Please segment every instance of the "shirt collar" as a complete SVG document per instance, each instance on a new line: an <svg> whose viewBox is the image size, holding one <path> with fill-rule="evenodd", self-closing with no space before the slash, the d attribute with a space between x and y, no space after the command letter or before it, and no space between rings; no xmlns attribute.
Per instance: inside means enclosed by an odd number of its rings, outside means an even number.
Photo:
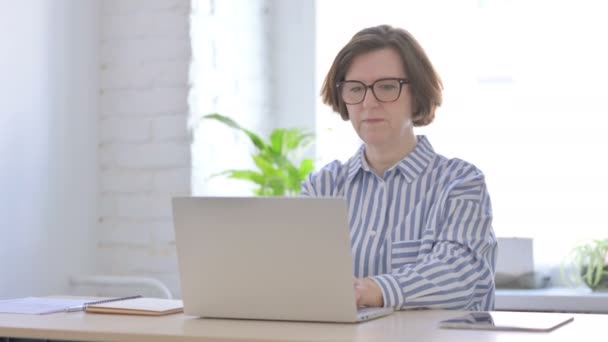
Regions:
<svg viewBox="0 0 608 342"><path fill-rule="evenodd" d="M417 143L413 151L387 171L387 172L396 168L404 177L409 184L421 174L422 174L431 161L435 158L436 154L426 136L421 135L417 137ZM371 168L365 158L365 145L362 145L357 152L349 161L347 180L351 181L359 171L372 172Z"/></svg>

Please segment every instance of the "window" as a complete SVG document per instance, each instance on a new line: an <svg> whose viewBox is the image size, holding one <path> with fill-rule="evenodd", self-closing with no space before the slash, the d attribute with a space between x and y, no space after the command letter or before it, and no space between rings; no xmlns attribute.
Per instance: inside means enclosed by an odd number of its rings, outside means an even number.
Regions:
<svg viewBox="0 0 608 342"><path fill-rule="evenodd" d="M426 134L438 153L467 160L478 166L486 175L495 215L494 227L498 236L534 237L535 263L540 267L558 264L574 242L584 238L605 237L608 229L605 217L608 189L608 169L604 149L608 144L606 129L608 106L603 100L606 90L608 50L604 48L603 32L608 32L608 24L602 16L606 11L602 2L584 1L452 1L448 0L414 1L386 1L337 0L333 1L317 1L317 92L336 53L354 33L363 27L386 23L406 28L420 41L444 81L444 104L439 108L435 122L427 128L418 129L417 134ZM318 153L321 166L336 158L345 160L356 151L359 141L348 122L344 122L319 101L317 107Z"/></svg>

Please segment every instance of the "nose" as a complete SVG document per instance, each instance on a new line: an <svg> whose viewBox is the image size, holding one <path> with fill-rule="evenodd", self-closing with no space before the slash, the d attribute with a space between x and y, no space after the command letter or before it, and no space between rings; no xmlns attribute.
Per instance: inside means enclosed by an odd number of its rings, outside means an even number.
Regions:
<svg viewBox="0 0 608 342"><path fill-rule="evenodd" d="M378 101L373 93L372 87L368 87L366 92L362 103L365 108L367 108L374 107L378 105Z"/></svg>

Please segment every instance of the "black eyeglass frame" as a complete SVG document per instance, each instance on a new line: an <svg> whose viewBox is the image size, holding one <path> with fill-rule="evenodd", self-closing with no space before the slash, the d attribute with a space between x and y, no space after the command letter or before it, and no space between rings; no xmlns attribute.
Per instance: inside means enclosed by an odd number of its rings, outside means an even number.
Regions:
<svg viewBox="0 0 608 342"><path fill-rule="evenodd" d="M404 84L409 84L411 80L404 78L383 78L375 81L370 85L365 84L361 81L353 80L346 80L340 81L336 83L336 87L339 91L340 97L345 104L354 105L362 103L365 99L368 89L371 89L373 95L377 101L384 103L388 103L397 101L400 97L402 89ZM391 80L395 80L399 82L399 89L397 97L393 100L388 101L384 101L379 99L375 92L374 87L378 82L385 81L389 81ZM345 83L357 83L361 84L364 88L364 93L361 101L354 103L350 103L345 101L340 90Z"/></svg>

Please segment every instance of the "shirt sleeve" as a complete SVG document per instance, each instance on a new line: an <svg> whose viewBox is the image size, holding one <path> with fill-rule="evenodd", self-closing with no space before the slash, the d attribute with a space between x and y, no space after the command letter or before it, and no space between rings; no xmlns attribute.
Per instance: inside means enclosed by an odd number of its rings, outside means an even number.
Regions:
<svg viewBox="0 0 608 342"><path fill-rule="evenodd" d="M437 226L424 232L420 249L415 263L407 264L394 270L390 273L371 277L380 287L383 293L385 306L400 309L429 308L440 309L492 310L494 306L494 271L496 259L497 245L492 226L491 204L482 172L476 172L460 180L450 187L439 214L441 218Z"/></svg>

